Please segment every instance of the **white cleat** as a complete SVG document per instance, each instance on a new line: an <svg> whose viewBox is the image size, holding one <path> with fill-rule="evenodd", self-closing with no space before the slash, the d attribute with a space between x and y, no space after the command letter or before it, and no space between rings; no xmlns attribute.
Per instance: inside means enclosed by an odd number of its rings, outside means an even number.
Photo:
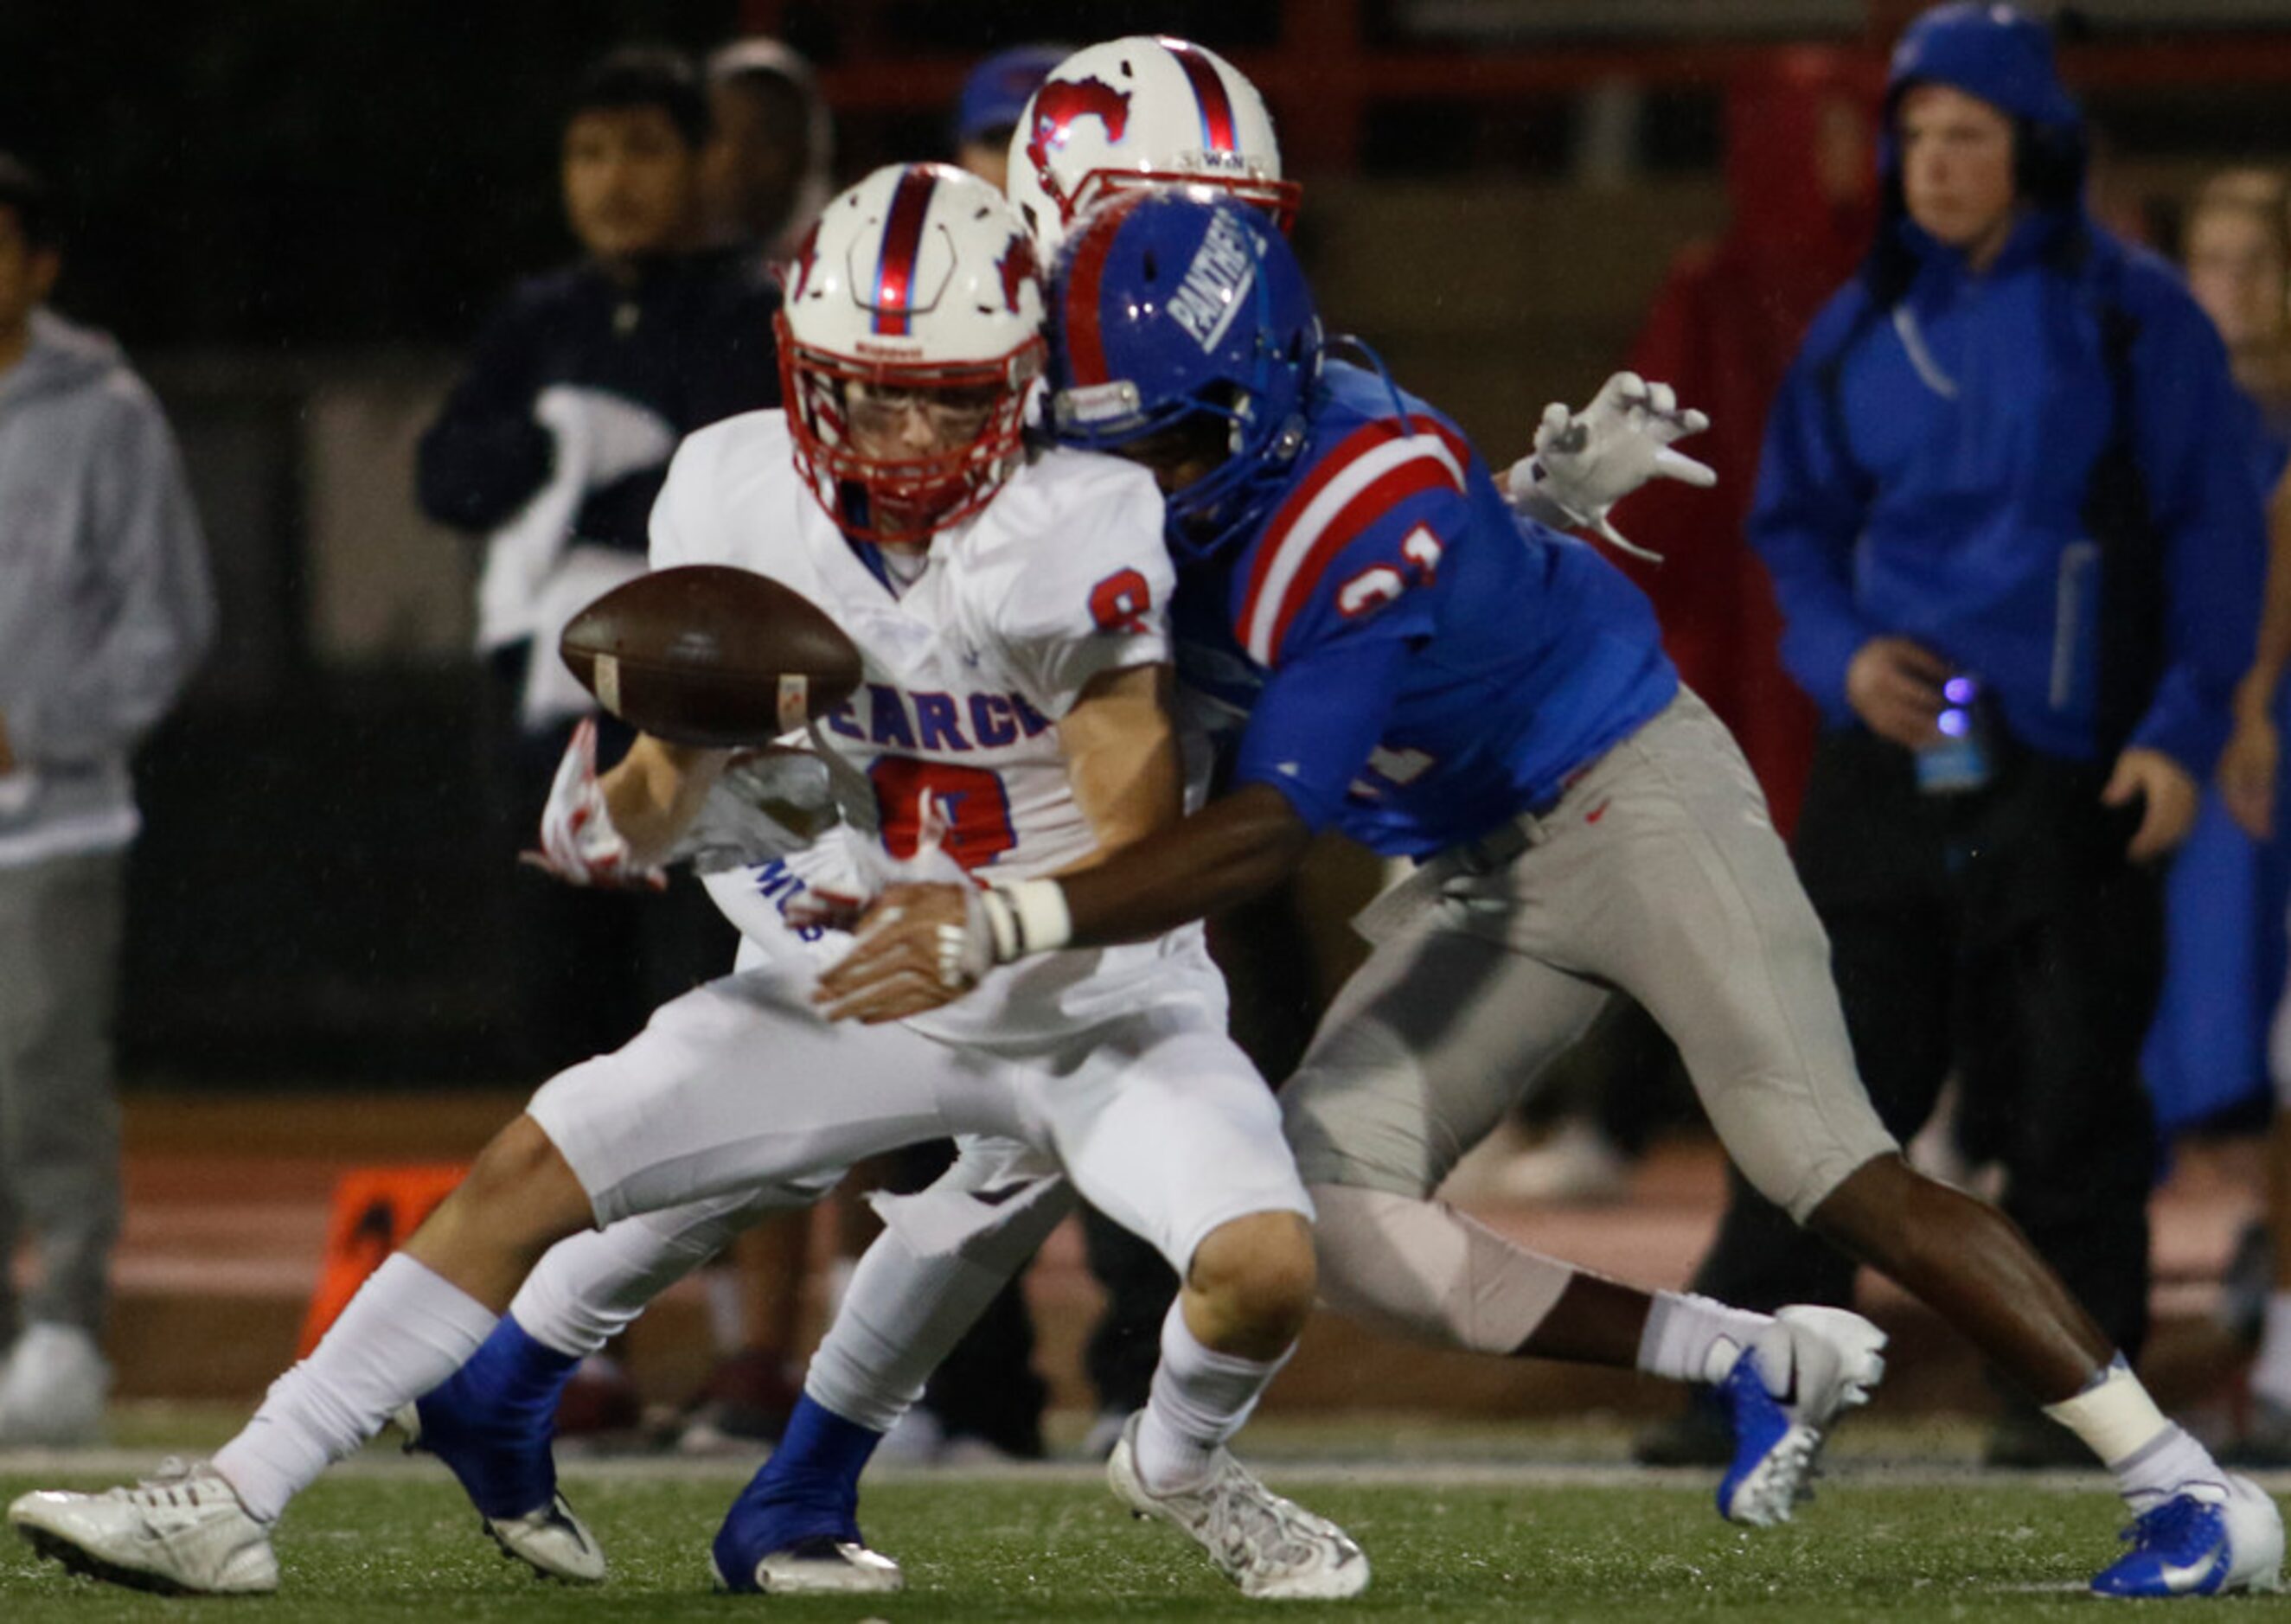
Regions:
<svg viewBox="0 0 2291 1624"><path fill-rule="evenodd" d="M36 1550L75 1572L121 1586L167 1594L261 1594L277 1590L279 1575L267 1526L247 1512L227 1481L205 1462L189 1467L170 1459L153 1480L92 1495L60 1491L34 1491L12 1503L7 1519Z"/></svg>
<svg viewBox="0 0 2291 1624"><path fill-rule="evenodd" d="M743 1589L776 1595L877 1595L898 1592L904 1588L904 1572L896 1560L861 1544L822 1534L760 1558L747 1584L735 1588L711 1559L717 1588L722 1590Z"/></svg>
<svg viewBox="0 0 2291 1624"><path fill-rule="evenodd" d="M559 1491L548 1504L517 1516L498 1518L480 1514L482 1529L506 1556L525 1562L538 1577L580 1584L600 1583L607 1576L607 1562L600 1545ZM403 1435L405 1452L430 1452L422 1442L422 1428L418 1404L409 1402L392 1413L390 1423Z"/></svg>
<svg viewBox="0 0 2291 1624"><path fill-rule="evenodd" d="M1758 1527L1788 1522L1797 1501L1808 1498L1829 1427L1846 1410L1867 1404L1885 1372L1885 1333L1859 1314L1830 1307L1796 1306L1782 1308L1737 1360L1716 1388L1734 1434L1735 1456L1718 1490L1718 1509L1729 1520Z"/></svg>
<svg viewBox="0 0 2291 1624"><path fill-rule="evenodd" d="M1358 1595L1370 1582L1370 1564L1361 1549L1339 1527L1271 1492L1223 1448L1213 1456L1210 1476L1195 1487L1160 1494L1146 1486L1135 1467L1136 1436L1144 1411L1130 1416L1108 1460L1108 1480L1115 1495L1138 1515L1170 1522L1202 1546L1217 1567L1253 1599L1338 1599Z"/></svg>
<svg viewBox="0 0 2291 1624"><path fill-rule="evenodd" d="M2285 1548L2284 1520L2271 1498L2247 1477L2230 1474L2223 1482L2190 1484L2142 1513L2121 1536L2132 1548L2093 1580L2090 1588L2104 1598L2166 1598L2184 1596L2206 1596L2239 1591L2265 1594L2279 1591Z"/></svg>
<svg viewBox="0 0 2291 1624"><path fill-rule="evenodd" d="M560 1492L555 1493L550 1505L514 1518L484 1517L484 1530L506 1556L525 1562L539 1577L579 1584L597 1584L606 1578L608 1565L601 1548Z"/></svg>

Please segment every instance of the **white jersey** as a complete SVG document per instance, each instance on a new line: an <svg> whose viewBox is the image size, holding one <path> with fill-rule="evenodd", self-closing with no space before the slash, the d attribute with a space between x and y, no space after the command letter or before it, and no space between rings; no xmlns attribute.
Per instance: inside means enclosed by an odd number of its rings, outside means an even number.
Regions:
<svg viewBox="0 0 2291 1624"><path fill-rule="evenodd" d="M679 447L652 517L652 565L728 564L774 578L819 607L851 638L864 656L864 681L851 701L823 721L823 735L872 782L885 848L895 859L915 856L928 797L947 824L942 850L977 878L1029 878L1071 865L1094 850L1095 836L1073 795L1056 726L1098 674L1170 659L1165 612L1175 578L1161 536L1162 507L1150 474L1118 459L1059 449L1023 466L977 516L936 536L921 575L896 594L872 558L848 542L801 480L782 412L736 416L695 433ZM1140 980L1184 965L1184 983L1208 962L1194 926L1154 944L1047 954L993 972L977 993L913 1023L946 1041L1026 1044L1097 1021L1154 995ZM711 895L757 951L784 961L791 943L783 912L817 866L802 856L706 876ZM814 965L840 958L848 938L810 930Z"/></svg>

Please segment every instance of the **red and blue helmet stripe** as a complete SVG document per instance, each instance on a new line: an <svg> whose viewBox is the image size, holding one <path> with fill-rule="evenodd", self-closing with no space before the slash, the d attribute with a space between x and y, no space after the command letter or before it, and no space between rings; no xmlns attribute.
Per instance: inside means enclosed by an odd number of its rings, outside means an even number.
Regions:
<svg viewBox="0 0 2291 1624"><path fill-rule="evenodd" d="M877 335L910 337L918 262L931 199L937 183L928 165L911 166L896 188L883 230L873 281L872 330Z"/></svg>
<svg viewBox="0 0 2291 1624"><path fill-rule="evenodd" d="M1198 106L1202 125L1202 149L1212 153L1233 155L1238 152L1237 125L1233 103L1224 83L1206 54L1189 42L1165 36L1160 40L1186 75Z"/></svg>

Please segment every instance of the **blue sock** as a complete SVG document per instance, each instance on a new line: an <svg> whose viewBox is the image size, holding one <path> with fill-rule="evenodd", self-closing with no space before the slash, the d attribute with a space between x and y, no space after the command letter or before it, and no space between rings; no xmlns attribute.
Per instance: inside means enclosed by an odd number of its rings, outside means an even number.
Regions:
<svg viewBox="0 0 2291 1624"><path fill-rule="evenodd" d="M882 1435L836 1415L806 1394L797 1402L783 1437L768 1461L735 1501L714 1542L719 1571L735 1588L752 1588L744 1582L762 1557L808 1538L824 1537L861 1542L856 1517L859 1478Z"/></svg>
<svg viewBox="0 0 2291 1624"><path fill-rule="evenodd" d="M502 1315L492 1333L458 1372L419 1401L422 1447L448 1464L478 1510L488 1517L514 1517L550 1505L556 1489L551 1447L557 1404L580 1359L538 1342L509 1314Z"/></svg>

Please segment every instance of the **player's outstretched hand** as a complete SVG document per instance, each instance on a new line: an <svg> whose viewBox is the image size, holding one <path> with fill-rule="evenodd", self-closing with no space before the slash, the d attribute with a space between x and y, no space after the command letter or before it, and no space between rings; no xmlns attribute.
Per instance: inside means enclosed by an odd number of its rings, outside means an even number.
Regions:
<svg viewBox="0 0 2291 1624"><path fill-rule="evenodd" d="M522 853L519 859L569 884L582 887L664 889L667 878L659 869L633 864L630 845L613 824L598 776L596 762L596 727L592 719L583 718L577 725L557 771L541 820L541 851Z"/></svg>
<svg viewBox="0 0 2291 1624"><path fill-rule="evenodd" d="M1532 454L1514 465L1507 477L1513 506L1539 522L1594 532L1634 556L1654 557L1629 543L1608 519L1611 506L1655 478L1670 478L1703 489L1715 486L1717 475L1708 466L1671 448L1676 441L1708 429L1707 414L1680 406L1672 386L1623 371L1611 376L1580 414L1558 402L1547 406L1535 432Z"/></svg>
<svg viewBox="0 0 2291 1624"><path fill-rule="evenodd" d="M831 1020L855 1019L871 1025L903 1019L947 1004L976 987L993 961L993 940L978 888L967 883L897 883L885 889L858 924L853 951L822 975L813 1000Z"/></svg>

